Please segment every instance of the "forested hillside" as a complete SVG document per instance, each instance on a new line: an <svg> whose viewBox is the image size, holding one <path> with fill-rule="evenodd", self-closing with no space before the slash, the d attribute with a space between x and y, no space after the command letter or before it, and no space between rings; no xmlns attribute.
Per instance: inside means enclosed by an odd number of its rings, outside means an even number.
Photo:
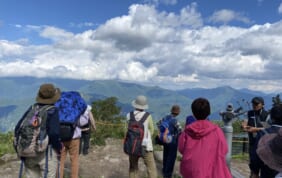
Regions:
<svg viewBox="0 0 282 178"><path fill-rule="evenodd" d="M198 97L205 97L211 101L212 110L211 119L221 119L219 113L220 111L224 110L228 102L233 103L234 107L239 107L240 104L244 109L248 109L248 101L250 101L252 97L259 95L264 97L267 109L271 107L271 98L277 94L264 94L259 92L243 90L237 90L227 86L221 86L217 88L207 89L201 89L169 90L161 88L157 86L146 86L135 84L109 80L92 81L65 79L44 78L22 77L6 77L4 78L0 78L1 89L0 87L0 132L6 132L13 129L16 123L27 108L34 102L38 89L41 84L46 82L53 83L63 91L70 91L72 90L79 91L89 104L99 99L104 99L108 97L117 97L117 105L121 107L121 115L123 115L127 112L132 109L131 102L136 96L141 94L148 97L149 108L148 111L151 112L155 121L159 119L164 115L168 113L171 105L174 104L180 104L182 112L179 116L180 120L184 120L187 115L191 114L190 105L193 100Z"/></svg>

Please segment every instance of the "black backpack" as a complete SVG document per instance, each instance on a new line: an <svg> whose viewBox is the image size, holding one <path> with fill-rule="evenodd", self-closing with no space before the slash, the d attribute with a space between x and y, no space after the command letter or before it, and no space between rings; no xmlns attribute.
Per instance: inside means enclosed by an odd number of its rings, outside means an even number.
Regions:
<svg viewBox="0 0 282 178"><path fill-rule="evenodd" d="M148 112L145 113L141 119L142 120L136 121L136 120L133 112L130 112L130 119L128 124L128 128L124 142L124 152L129 155L141 157L144 156L145 151L142 146L142 143L144 135L144 125L143 125L149 114Z"/></svg>

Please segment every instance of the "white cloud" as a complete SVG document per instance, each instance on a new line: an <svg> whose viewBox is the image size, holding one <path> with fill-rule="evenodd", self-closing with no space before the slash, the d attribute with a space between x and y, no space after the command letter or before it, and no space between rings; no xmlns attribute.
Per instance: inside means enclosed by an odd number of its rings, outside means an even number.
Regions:
<svg viewBox="0 0 282 178"><path fill-rule="evenodd" d="M97 79L116 79L162 86L172 89L192 87L216 87L222 85L229 85L235 88L243 88L258 89L262 91L277 91L282 89L281 83L282 51L282 22L260 25L255 25L248 28L241 28L227 25L218 27L214 26L204 26L201 12L198 12L196 3L192 3L182 9L179 13L165 12L159 12L154 6L144 5L134 5L130 6L128 14L110 19L95 29L90 29L77 34L57 27L47 26L25 26L36 32L43 38L52 40L50 44L38 45L27 43L26 40L10 41L0 40L0 76L7 76L24 75L28 76L73 78L90 80ZM244 21L243 16L232 11L222 11L213 17L213 21L227 23L235 19Z"/></svg>
<svg viewBox="0 0 282 178"><path fill-rule="evenodd" d="M12 42L10 42L6 40L0 40L0 62L2 57L4 62L5 57L6 58L8 57L6 56L11 56L11 57L16 55L20 55L23 51L23 47L22 46Z"/></svg>
<svg viewBox="0 0 282 178"><path fill-rule="evenodd" d="M95 24L91 22L85 22L76 24L78 23L73 23L73 22L69 24L71 27L83 28L86 27L86 28L89 27L94 27L99 25L97 24Z"/></svg>
<svg viewBox="0 0 282 178"><path fill-rule="evenodd" d="M148 68L144 67L142 63L138 62L129 62L124 68L124 69L119 72L119 75L120 79L127 80L136 81L138 82L147 81L156 76L158 71L159 70L155 67L152 67Z"/></svg>
<svg viewBox="0 0 282 178"><path fill-rule="evenodd" d="M56 28L57 27L48 26L44 28L43 28L40 35L43 37L54 40L54 41L58 41L68 39L73 37L73 33L68 32L62 29Z"/></svg>
<svg viewBox="0 0 282 178"><path fill-rule="evenodd" d="M144 0L145 3L152 3L158 5L158 4L173 5L177 4L177 0Z"/></svg>
<svg viewBox="0 0 282 178"><path fill-rule="evenodd" d="M18 24L13 25L17 28L22 28L22 25Z"/></svg>
<svg viewBox="0 0 282 178"><path fill-rule="evenodd" d="M282 14L282 3L281 3L278 8L278 13L281 14Z"/></svg>
<svg viewBox="0 0 282 178"><path fill-rule="evenodd" d="M232 21L237 21L242 22L246 24L249 24L251 21L246 17L242 14L228 9L224 9L217 11L213 13L211 17L209 19L210 22L217 23L222 23L227 24Z"/></svg>
<svg viewBox="0 0 282 178"><path fill-rule="evenodd" d="M196 3L192 3L191 6L187 6L187 7L182 9L181 12L180 20L181 24L184 24L194 28L201 27L203 24L201 15L197 10L197 5Z"/></svg>

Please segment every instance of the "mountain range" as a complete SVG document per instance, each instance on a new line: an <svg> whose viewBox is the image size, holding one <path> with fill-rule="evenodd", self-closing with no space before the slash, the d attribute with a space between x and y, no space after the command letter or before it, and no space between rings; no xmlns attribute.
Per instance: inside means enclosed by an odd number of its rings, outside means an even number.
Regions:
<svg viewBox="0 0 282 178"><path fill-rule="evenodd" d="M159 120L163 116L169 113L171 105L178 104L181 106L181 114L177 117L182 121L184 121L187 115L192 115L190 105L195 98L202 97L206 98L210 101L212 113L209 118L213 120L220 120L221 118L218 112L225 110L228 103L233 103L234 108L243 107L244 111L250 109L250 101L255 96L262 96L265 100L265 105L266 109L270 109L272 102L272 97L276 96L279 93L267 94L261 92L244 89L237 90L228 86L220 86L216 88L205 89L201 88L197 88L178 90L170 90L155 86L146 86L132 83L128 83L112 80L97 80L93 81L69 79L47 78L19 77L2 77L0 80L0 132L5 132L13 130L14 126L28 107L34 103L40 85L44 83L52 83L63 91L79 91L88 104L90 104L94 101L114 96L118 99L118 104L122 109L121 115L124 115L132 109L131 103L137 95L145 95L148 99L149 108L148 110L152 115L155 121Z"/></svg>

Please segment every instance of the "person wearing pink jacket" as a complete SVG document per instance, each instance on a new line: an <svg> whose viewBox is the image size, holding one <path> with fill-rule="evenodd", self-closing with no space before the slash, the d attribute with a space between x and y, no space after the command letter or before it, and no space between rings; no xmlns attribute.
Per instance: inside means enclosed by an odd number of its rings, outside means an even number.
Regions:
<svg viewBox="0 0 282 178"><path fill-rule="evenodd" d="M210 105L208 100L204 98L198 98L193 101L191 107L193 115L197 120L191 124L186 126L184 130L179 137L178 144L178 150L182 155L182 159L180 165L180 172L183 178L233 178L227 165L225 157L228 151L228 147L223 132L220 127L219 127L206 119L210 113Z"/></svg>

